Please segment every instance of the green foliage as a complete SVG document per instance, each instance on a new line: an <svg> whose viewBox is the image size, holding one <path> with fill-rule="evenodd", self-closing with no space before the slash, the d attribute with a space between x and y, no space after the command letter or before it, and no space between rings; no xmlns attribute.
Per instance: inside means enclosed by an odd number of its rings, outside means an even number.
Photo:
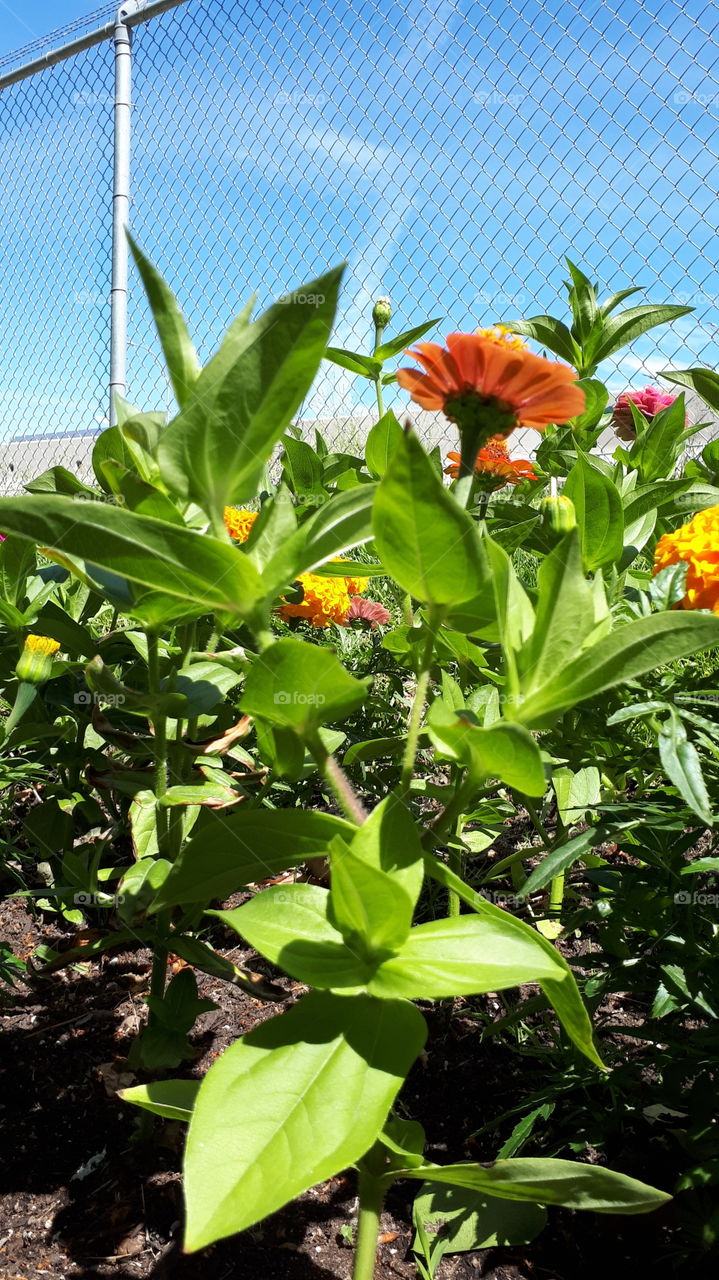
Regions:
<svg viewBox="0 0 719 1280"><path fill-rule="evenodd" d="M562 1158L603 1143L578 1106L577 1136L564 1134L560 1097L592 1094L601 1118L636 1112L632 1068L593 1040L591 1012L602 995L629 991L645 1007L658 1105L692 1087L714 1097L716 928L693 886L719 870L713 835L719 795L717 616L687 608L687 564L649 574L655 540L719 498L717 442L682 467L688 438L683 397L648 421L635 411L636 441L609 460L592 451L607 422L608 390L596 372L627 343L690 309L649 304L621 309L632 288L600 301L596 285L569 259L569 323L541 315L512 325L577 370L585 395L585 413L549 428L537 453L538 481L495 495L470 477L445 485L440 460L382 399L397 373L384 367L438 321L388 335L390 303L377 303L371 352L329 346L343 270L333 270L253 318L250 303L202 369L171 290L132 242L179 410L170 421L117 399L117 424L97 436L93 486L54 466L17 497L0 499L0 667L4 694L0 805L12 889L96 931L87 945L44 955L43 976L117 946L151 945L154 957L147 1023L128 1060L140 1074L172 1072L196 1054L191 1029L213 1003L199 997L196 972L281 1004L288 987L223 954L223 928L310 991L229 1046L201 1081L147 1078L122 1096L149 1114L190 1124L184 1164L189 1251L253 1225L317 1183L355 1165L361 1204L354 1280L371 1280L378 1209L395 1179L418 1181L415 1252L426 1280L447 1252L533 1240L553 1205L606 1213L645 1213L665 1203L667 1194L603 1165ZM469 1021L543 1076L539 1094L520 1102L496 1162L435 1164L425 1158L422 1126L391 1109L427 1038L421 1004L462 997ZM360 454L304 439L294 419L324 358L371 384L379 411ZM716 1149L705 1130L686 1132L685 1196L710 1176ZM664 376L719 407L715 373L691 369ZM245 542L229 539L223 509L243 502L257 515ZM346 592L343 606L299 620L285 605ZM10 808L28 779L41 790L18 829ZM480 996L529 986L532 995L503 995L504 1013L490 1018ZM691 1018L701 1042L683 1075L682 1032ZM17 662L30 631L46 638L30 671ZM24 981L21 962L0 947L0 977ZM482 413L506 427L506 411L483 396ZM579 941L571 964L555 940L563 932ZM350 594L366 597L356 622L346 614ZM167 981L168 953L189 965ZM488 1095L486 1128L502 1128ZM343 588L342 579L368 579L367 590ZM520 1154L531 1137L548 1156ZM469 1042L481 1065L482 1034Z"/></svg>

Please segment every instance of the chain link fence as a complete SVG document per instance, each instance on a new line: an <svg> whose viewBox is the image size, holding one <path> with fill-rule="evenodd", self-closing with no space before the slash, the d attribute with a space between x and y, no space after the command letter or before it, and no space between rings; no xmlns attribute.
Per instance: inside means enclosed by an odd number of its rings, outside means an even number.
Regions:
<svg viewBox="0 0 719 1280"><path fill-rule="evenodd" d="M139 242L174 287L204 361L252 292L262 307L344 259L349 267L334 343L368 351L373 299L389 293L395 312L391 332L440 316L435 335L543 312L565 316L562 257L567 253L608 291L638 283L637 300L678 301L694 307L694 314L641 339L604 376L613 393L655 381L659 369L717 364L718 324L716 163L719 149L719 5L698 0L613 0L600 4L521 0L490 7L468 0L188 0L133 30L131 224ZM54 462L86 473L93 437L107 421L113 154L113 42L109 38L0 91L1 142L5 224L0 251L0 484L7 493ZM360 447L373 411L368 385L327 363L301 415L303 425L317 424L334 447ZM174 406L138 279L130 278L127 397L144 409ZM0 61L0 75L114 18L109 6ZM423 424L449 449L455 443L436 422ZM405 409L406 397L395 388L392 408Z"/></svg>

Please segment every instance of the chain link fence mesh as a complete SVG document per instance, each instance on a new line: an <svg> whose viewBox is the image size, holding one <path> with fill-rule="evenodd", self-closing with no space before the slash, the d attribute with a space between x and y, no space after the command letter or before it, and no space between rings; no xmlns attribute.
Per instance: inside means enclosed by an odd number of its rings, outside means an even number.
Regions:
<svg viewBox="0 0 719 1280"><path fill-rule="evenodd" d="M693 315L644 337L602 374L613 392L656 382L661 368L718 364L716 164L719 147L719 5L698 0L611 0L607 3L520 0L492 9L469 0L388 0L190 0L133 30L131 222L137 238L176 291L203 359L208 358L232 318L253 292L262 307L344 259L349 265L334 344L368 351L373 299L389 293L394 307L393 333L435 315L441 319L432 336L543 312L565 316L562 257L567 253L608 291L638 283L637 300L678 301L696 308ZM0 250L0 439L5 492L55 462L87 473L93 436L107 420L114 48L112 39L0 91L5 230ZM319 425L332 447L360 448L374 409L368 385L327 363L300 415L303 426ZM138 279L131 278L127 396L143 409L174 407ZM115 8L104 8L5 59L0 73L111 19ZM421 426L447 449L455 446L445 427L427 418ZM388 406L404 410L407 397L389 387ZM515 452L527 451L532 441L517 439ZM693 405L694 421L712 416Z"/></svg>

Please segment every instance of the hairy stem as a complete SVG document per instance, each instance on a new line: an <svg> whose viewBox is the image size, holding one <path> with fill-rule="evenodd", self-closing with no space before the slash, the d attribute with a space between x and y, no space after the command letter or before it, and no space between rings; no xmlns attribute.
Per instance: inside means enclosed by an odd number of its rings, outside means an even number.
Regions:
<svg viewBox="0 0 719 1280"><path fill-rule="evenodd" d="M330 786L339 804L350 821L360 826L366 820L367 814L349 779L333 755L327 751L318 733L308 738L308 744L322 775Z"/></svg>

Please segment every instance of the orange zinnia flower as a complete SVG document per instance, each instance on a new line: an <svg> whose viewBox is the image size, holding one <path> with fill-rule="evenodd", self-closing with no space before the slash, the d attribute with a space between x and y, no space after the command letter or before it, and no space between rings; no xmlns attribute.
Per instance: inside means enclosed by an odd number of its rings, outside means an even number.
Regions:
<svg viewBox="0 0 719 1280"><path fill-rule="evenodd" d="M434 343L420 343L410 352L425 370L399 369L396 380L423 409L441 411L458 426L462 445L460 471L469 474L477 454L492 435L508 436L518 425L542 431L551 423L564 423L585 409L584 392L576 384L576 372L566 365L539 357L508 338L504 332L482 331L476 334L451 333L446 340L446 349Z"/></svg>
<svg viewBox="0 0 719 1280"><path fill-rule="evenodd" d="M512 460L509 455L506 443L502 436L490 437L485 446L478 452L474 469L476 474L495 479L491 487L497 489L509 484L518 484L525 480L536 480L537 476L531 462L525 459ZM459 474L461 457L459 453L450 451L447 455L450 465L445 468L445 473L456 479Z"/></svg>

